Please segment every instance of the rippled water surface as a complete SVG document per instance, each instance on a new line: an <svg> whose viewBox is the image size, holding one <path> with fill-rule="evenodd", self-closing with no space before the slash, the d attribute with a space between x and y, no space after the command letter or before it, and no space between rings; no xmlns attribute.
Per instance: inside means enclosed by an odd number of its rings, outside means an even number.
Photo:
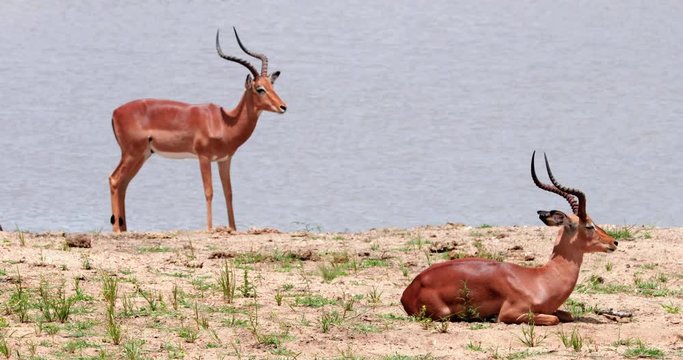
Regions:
<svg viewBox="0 0 683 360"><path fill-rule="evenodd" d="M246 69L218 58L213 47L216 27L224 28L223 51L242 56L227 30L236 25L246 46L270 55L271 69L283 71L275 87L289 106L287 115L263 114L253 136L234 156L232 173L238 227L276 227L287 230L314 226L327 230L358 230L383 226L409 226L450 221L472 224L538 224L536 209L570 210L562 198L534 188L528 172L532 150L547 151L558 179L588 193L588 211L598 223L670 225L682 226L683 125L683 3L672 1L488 1L466 2L445 1L241 2L148 1L143 4L3 0L0 6L0 223L6 228L84 230L109 229L110 204L107 178L118 162L119 150L111 131L111 111L123 102L142 97L167 98L197 103L212 102L231 108L241 95ZM128 224L131 230L202 229L205 225L204 197L197 161L151 158L132 182L127 197ZM227 223L218 175L214 167L214 223Z"/></svg>

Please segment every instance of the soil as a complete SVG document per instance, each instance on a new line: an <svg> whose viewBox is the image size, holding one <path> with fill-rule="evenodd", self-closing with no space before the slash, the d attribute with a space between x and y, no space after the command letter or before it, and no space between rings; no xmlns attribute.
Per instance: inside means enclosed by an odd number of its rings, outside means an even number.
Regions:
<svg viewBox="0 0 683 360"><path fill-rule="evenodd" d="M619 248L615 253L586 254L577 286L563 309L574 312L577 321L549 327L482 322L433 322L407 317L399 302L401 294L413 278L429 264L463 256L495 257L526 266L540 266L548 259L558 229L546 227L473 227L457 224L406 229L374 229L360 233L320 233L305 231L284 234L274 229L255 229L237 234L221 229L212 232L112 233L87 233L83 234L0 232L0 355L8 351L13 358L212 359L252 358L261 359L359 359L620 358L647 355L668 358L683 357L683 265L682 228L604 227L620 231ZM114 280L118 283L113 322L123 333L117 345L109 333L108 304L103 295L104 282ZM218 280L226 269L234 275L235 298L225 297ZM73 303L64 322L46 317L56 317L49 304L59 309L60 292ZM582 337L577 351L563 344L561 333L569 338L572 332ZM536 346L523 343L531 330Z"/></svg>

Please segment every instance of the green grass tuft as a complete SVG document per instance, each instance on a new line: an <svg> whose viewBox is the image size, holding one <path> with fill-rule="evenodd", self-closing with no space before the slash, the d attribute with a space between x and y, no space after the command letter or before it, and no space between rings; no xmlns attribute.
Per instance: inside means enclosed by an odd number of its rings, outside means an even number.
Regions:
<svg viewBox="0 0 683 360"><path fill-rule="evenodd" d="M574 300L570 298L564 303L565 310L571 313L572 317L577 318L584 316L587 313L591 313L596 309L592 306L589 306L582 302Z"/></svg>
<svg viewBox="0 0 683 360"><path fill-rule="evenodd" d="M634 239L634 235L631 231L629 227L619 227L621 228L607 229L606 228L605 232L616 240L632 240Z"/></svg>
<svg viewBox="0 0 683 360"><path fill-rule="evenodd" d="M664 358L664 353L662 350L652 347L647 346L646 344L639 340L637 340L635 346L629 347L623 355L628 358Z"/></svg>
<svg viewBox="0 0 683 360"><path fill-rule="evenodd" d="M162 246L158 244L150 246L141 246L137 248L137 252L140 253L156 253L171 252L172 250L170 247Z"/></svg>
<svg viewBox="0 0 683 360"><path fill-rule="evenodd" d="M319 264L318 268L322 277L325 282L329 282L340 276L344 276L348 274L344 266L342 266L336 263L331 263L329 264Z"/></svg>
<svg viewBox="0 0 683 360"><path fill-rule="evenodd" d="M677 306L673 304L673 302L668 303L670 304L661 304L661 305L665 310L667 313L672 314L679 314L681 309L680 306Z"/></svg>
<svg viewBox="0 0 683 360"><path fill-rule="evenodd" d="M566 348L570 348L576 352L580 352L583 346L583 338L578 331L578 330L575 326L570 334L566 334L562 328L558 334L563 344Z"/></svg>
<svg viewBox="0 0 683 360"><path fill-rule="evenodd" d="M306 306L314 308L318 308L327 305L336 305L337 301L332 299L328 299L320 295L310 295L302 297L295 297L295 304L299 306Z"/></svg>
<svg viewBox="0 0 683 360"><path fill-rule="evenodd" d="M592 275L589 279L582 283L578 285L575 289L577 293L596 294L600 293L603 294L627 293L631 292L631 288L627 285L615 284L610 284L606 283L602 277L596 275Z"/></svg>

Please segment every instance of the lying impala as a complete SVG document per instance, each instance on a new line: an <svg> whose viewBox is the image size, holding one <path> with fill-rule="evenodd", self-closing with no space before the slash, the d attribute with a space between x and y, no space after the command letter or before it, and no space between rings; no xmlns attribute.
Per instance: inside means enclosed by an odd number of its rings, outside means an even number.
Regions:
<svg viewBox="0 0 683 360"><path fill-rule="evenodd" d="M403 293L401 301L407 314L428 316L435 320L477 320L497 317L497 321L507 323L523 323L531 321L538 325L555 325L561 321L572 321L571 314L557 309L568 299L576 284L584 254L592 252L614 252L619 244L600 227L596 226L586 212L586 199L583 192L560 185L553 176L546 157L546 168L552 185L540 183L535 173L534 160L532 155L531 173L534 183L541 189L558 194L568 201L573 211L570 215L557 210L537 212L540 218L547 226L559 226L559 231L549 262L541 267L529 268L513 264L478 258L459 259L433 265L418 275Z"/></svg>
<svg viewBox="0 0 683 360"><path fill-rule="evenodd" d="M223 59L241 64L250 71L245 83L245 91L235 109L229 110L214 104L195 105L170 100L142 99L132 101L114 110L112 120L113 131L121 150L121 160L109 178L112 208L111 222L114 232L126 231L125 197L128 184L149 157L154 153L171 158L198 158L206 201L208 230L212 229L212 201L213 193L211 169L211 162L217 162L228 214L230 229L236 230L232 201L232 192L230 178L230 167L231 159L238 147L248 140L255 128L261 111L284 113L287 107L272 87L279 74L279 70L268 76L268 61L267 56L246 50L233 27L239 47L248 55L260 59L262 64L260 74L248 61L223 54L219 42L219 33L216 34L216 50Z"/></svg>

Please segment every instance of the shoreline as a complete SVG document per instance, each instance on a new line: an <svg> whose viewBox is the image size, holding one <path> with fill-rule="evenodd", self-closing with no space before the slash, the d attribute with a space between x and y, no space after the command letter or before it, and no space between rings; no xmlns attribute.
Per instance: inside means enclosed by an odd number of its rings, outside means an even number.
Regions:
<svg viewBox="0 0 683 360"><path fill-rule="evenodd" d="M222 225L216 226L210 231L203 229L173 229L151 230L138 230L134 229L119 233L108 230L111 226L94 230L86 230L42 229L35 230L21 227L9 228L0 226L0 233L18 233L46 235L53 234L92 234L118 236L122 237L126 234L133 234L138 237L142 234L214 234L218 233L236 236L245 235L257 235L261 233L294 234L308 233L313 234L361 234L379 231L414 231L452 227L475 229L497 229L520 228L543 228L548 227L540 223L499 225L485 223L474 225L456 222L447 222L440 224L421 224L407 227L395 226L380 226L357 230L346 230L336 231L323 229L319 226L308 224L299 229L291 230L284 230L274 227L240 227L236 232L232 232ZM683 229L683 226L665 226L645 224L596 224L605 229L627 229L637 231L644 231L650 229L666 230L671 229Z"/></svg>

